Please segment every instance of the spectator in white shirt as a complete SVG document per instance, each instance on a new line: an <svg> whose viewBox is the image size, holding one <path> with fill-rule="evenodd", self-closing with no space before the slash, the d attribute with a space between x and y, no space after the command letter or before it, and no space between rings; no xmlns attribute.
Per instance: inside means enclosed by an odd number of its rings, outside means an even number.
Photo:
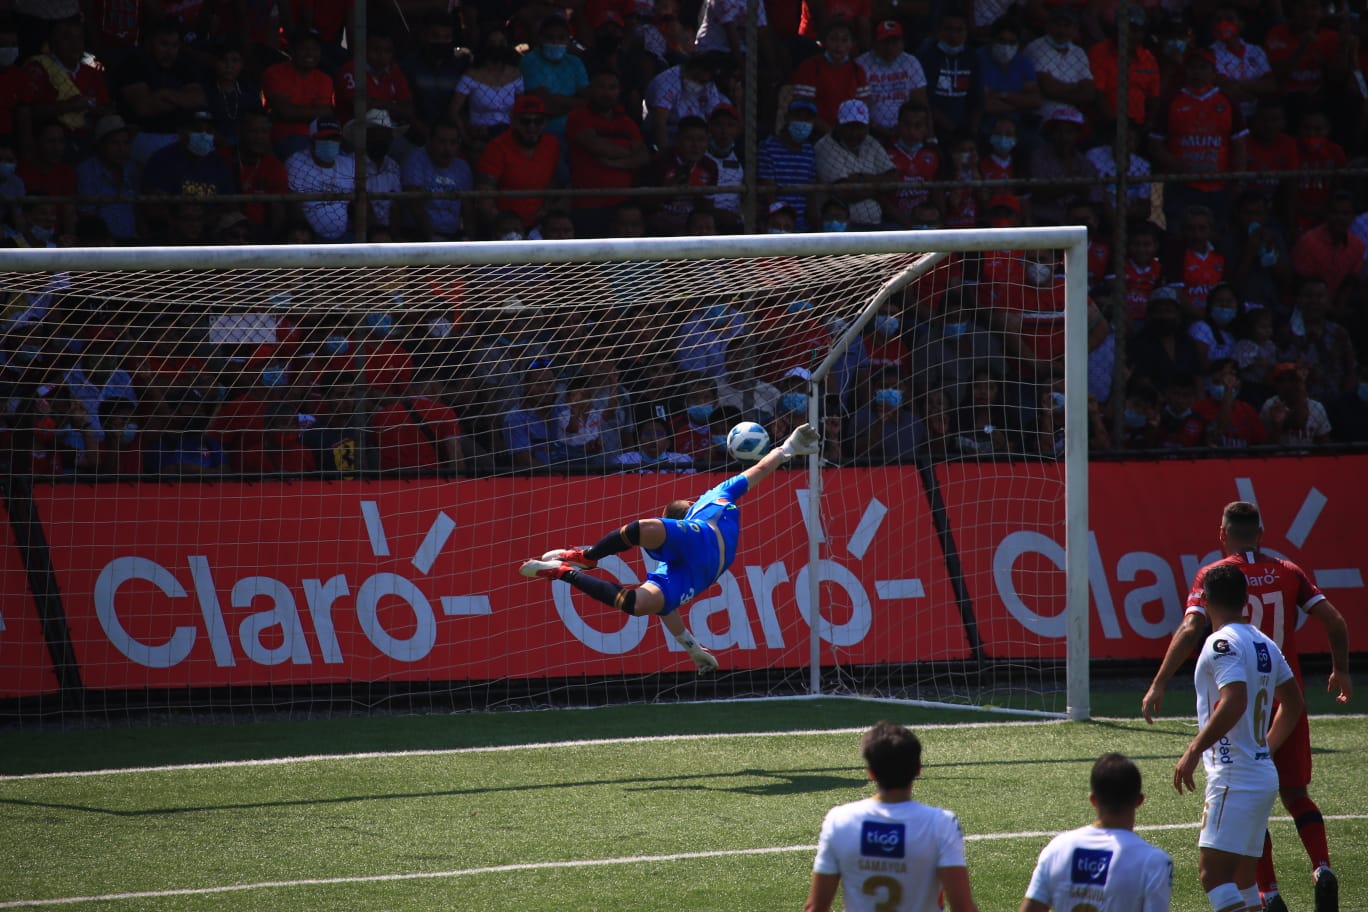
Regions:
<svg viewBox="0 0 1368 912"><path fill-rule="evenodd" d="M910 100L924 106L927 102L927 82L923 68L916 58L905 52L903 28L897 21L880 22L875 29L874 47L857 58L856 63L865 71L866 82L864 99L870 108L870 129L872 134L884 141L890 141L896 128L900 106Z"/></svg>
<svg viewBox="0 0 1368 912"><path fill-rule="evenodd" d="M1077 15L1071 7L1058 6L1051 11L1048 18L1046 34L1028 44L1024 52L1037 69L1037 81L1045 100L1039 110L1040 117L1047 118L1058 107L1066 105L1083 110L1088 108L1096 96L1096 89L1087 52L1073 41L1077 31Z"/></svg>
<svg viewBox="0 0 1368 912"><path fill-rule="evenodd" d="M647 141L659 149L666 149L674 142L676 129L680 119L691 116L705 119L721 104L731 102L713 83L711 72L703 56L695 55L657 75L647 87L644 104L646 120L645 131Z"/></svg>
<svg viewBox="0 0 1368 912"><path fill-rule="evenodd" d="M296 202L290 204L294 215L306 221L320 240L341 241L350 239L350 200L355 185L355 163L353 157L340 154L342 136L340 126L333 120L315 120L310 126L310 146L292 155L286 163L288 185L291 193L308 194L334 193L345 194L346 198L331 200Z"/></svg>
<svg viewBox="0 0 1368 912"><path fill-rule="evenodd" d="M815 144L816 169L819 182L827 184L854 184L896 180L897 172L884 147L869 134L869 114L867 106L857 98L842 102L838 110L837 124L831 132ZM882 210L875 190L855 190L839 194L849 207L852 228L876 226L882 222Z"/></svg>

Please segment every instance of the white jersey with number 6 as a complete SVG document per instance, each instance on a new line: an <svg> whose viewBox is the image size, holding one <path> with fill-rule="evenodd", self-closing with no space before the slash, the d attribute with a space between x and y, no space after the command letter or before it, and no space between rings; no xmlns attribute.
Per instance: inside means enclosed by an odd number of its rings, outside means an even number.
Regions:
<svg viewBox="0 0 1368 912"><path fill-rule="evenodd" d="M1047 906L1055 912L1168 912L1172 885L1172 860L1167 853L1151 845L1130 830L1102 828L1090 825L1059 834L1042 850L1025 896Z"/></svg>
<svg viewBox="0 0 1368 912"><path fill-rule="evenodd" d="M847 912L879 912L884 909L905 912L939 912L941 887L937 869L966 866L962 831L954 813L914 801L887 803L871 798L832 808L823 821L813 871L820 874L839 874Z"/></svg>
<svg viewBox="0 0 1368 912"><path fill-rule="evenodd" d="M1266 739L1272 715L1275 688L1294 676L1289 665L1273 641L1246 622L1224 625L1208 637L1201 650L1194 675L1197 694L1198 726L1205 726L1220 699L1220 688L1236 682L1245 683L1247 698L1245 712L1228 733L1203 754L1208 784L1217 783L1238 788L1277 788L1277 774Z"/></svg>

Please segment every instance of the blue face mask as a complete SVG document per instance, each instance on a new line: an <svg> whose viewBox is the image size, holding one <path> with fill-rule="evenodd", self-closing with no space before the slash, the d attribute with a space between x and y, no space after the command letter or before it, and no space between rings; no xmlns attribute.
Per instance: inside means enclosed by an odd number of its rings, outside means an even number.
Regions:
<svg viewBox="0 0 1368 912"><path fill-rule="evenodd" d="M338 356L346 354L350 349L350 344L347 338L340 336L332 336L327 339L324 344L324 349L329 355Z"/></svg>
<svg viewBox="0 0 1368 912"><path fill-rule="evenodd" d="M1047 41L1050 47L1058 51L1066 50L1070 46L1072 42L1068 40L1057 40L1052 37L1047 36Z"/></svg>
<svg viewBox="0 0 1368 912"><path fill-rule="evenodd" d="M1146 426L1148 418L1144 413L1138 412L1130 408L1125 408L1123 420L1126 427L1133 430L1137 430Z"/></svg>
<svg viewBox="0 0 1368 912"><path fill-rule="evenodd" d="M799 314L813 309L814 305L809 301L797 301L790 304L787 309L787 313L791 315Z"/></svg>
<svg viewBox="0 0 1368 912"><path fill-rule="evenodd" d="M1173 54L1181 54L1186 50L1187 44L1186 39L1171 39L1164 44Z"/></svg>
<svg viewBox="0 0 1368 912"><path fill-rule="evenodd" d="M386 312L366 314L365 323L375 335L387 335L394 329L394 322L392 317Z"/></svg>
<svg viewBox="0 0 1368 912"><path fill-rule="evenodd" d="M957 45L950 45L943 41L938 41L937 46L939 50L948 56L953 56L963 52L965 46L963 44Z"/></svg>
<svg viewBox="0 0 1368 912"><path fill-rule="evenodd" d="M715 409L715 406L710 404L704 404L700 405L691 405L687 407L687 413L692 423L700 425L707 423Z"/></svg>
<svg viewBox="0 0 1368 912"><path fill-rule="evenodd" d="M204 157L210 154L214 149L214 133L194 132L189 134L187 146L190 153L197 157Z"/></svg>
<svg viewBox="0 0 1368 912"><path fill-rule="evenodd" d="M780 408L788 413L799 414L804 414L807 410L809 397L806 393L792 392L781 395L779 402Z"/></svg>
<svg viewBox="0 0 1368 912"><path fill-rule="evenodd" d="M844 232L847 228L847 222L840 220L836 220L832 219L823 221L822 226L824 231L829 232Z"/></svg>
<svg viewBox="0 0 1368 912"><path fill-rule="evenodd" d="M46 244L51 241L54 235L54 229L48 227L35 224L31 224L28 228L28 232L32 239L41 244Z"/></svg>
<svg viewBox="0 0 1368 912"><path fill-rule="evenodd" d="M1214 399L1223 399L1225 395L1226 389L1225 384L1218 382L1209 382L1207 385L1207 390L1210 397Z"/></svg>
<svg viewBox="0 0 1368 912"><path fill-rule="evenodd" d="M990 136L990 143L994 151L1002 155L1007 155L1013 150L1016 144L1016 138L1012 136L997 134Z"/></svg>
<svg viewBox="0 0 1368 912"><path fill-rule="evenodd" d="M710 438L713 445L718 446L726 446L727 434L715 434Z"/></svg>
<svg viewBox="0 0 1368 912"><path fill-rule="evenodd" d="M811 135L813 131L813 123L805 121L791 121L786 127L791 138L798 142L806 141Z"/></svg>
<svg viewBox="0 0 1368 912"><path fill-rule="evenodd" d="M335 162L340 152L340 143L335 140L317 140L314 145L314 154L317 159L322 162L328 164Z"/></svg>
<svg viewBox="0 0 1368 912"><path fill-rule="evenodd" d="M277 388L285 385L287 380L285 370L278 366L270 366L263 370L261 376L261 381L264 386L271 388Z"/></svg>
<svg viewBox="0 0 1368 912"><path fill-rule="evenodd" d="M6 181L15 174L17 166L15 162L10 161L0 162L0 181Z"/></svg>
<svg viewBox="0 0 1368 912"><path fill-rule="evenodd" d="M135 440L139 427L135 422L130 421L126 423L120 435L121 442L126 445L131 443Z"/></svg>
<svg viewBox="0 0 1368 912"><path fill-rule="evenodd" d="M969 332L971 328L971 324L967 322L957 322L944 324L943 331L944 335L949 338L957 337L965 334Z"/></svg>
<svg viewBox="0 0 1368 912"><path fill-rule="evenodd" d="M541 53L550 62L558 62L565 58L568 49L568 45L562 44L543 44L541 47Z"/></svg>
<svg viewBox="0 0 1368 912"><path fill-rule="evenodd" d="M898 317L890 315L880 315L875 318L874 323L874 328L877 333L887 336L893 335L898 332L900 325L900 321Z"/></svg>
<svg viewBox="0 0 1368 912"><path fill-rule="evenodd" d="M900 407L903 401L901 391L897 389L882 389L876 392L873 398L873 402L895 409Z"/></svg>
<svg viewBox="0 0 1368 912"><path fill-rule="evenodd" d="M1218 326L1225 327L1230 325L1236 317L1238 311L1233 307L1213 307L1210 312L1211 318Z"/></svg>

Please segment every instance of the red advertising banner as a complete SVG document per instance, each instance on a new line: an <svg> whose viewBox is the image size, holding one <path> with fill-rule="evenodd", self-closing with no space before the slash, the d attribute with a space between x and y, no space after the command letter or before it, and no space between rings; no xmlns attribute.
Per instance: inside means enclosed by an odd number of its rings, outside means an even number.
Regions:
<svg viewBox="0 0 1368 912"><path fill-rule="evenodd" d="M58 690L58 682L54 673L22 559L15 540L10 520L4 509L0 506L0 699L52 693Z"/></svg>
<svg viewBox="0 0 1368 912"><path fill-rule="evenodd" d="M525 580L516 574L520 561L550 548L591 543L631 518L654 515L672 498L695 495L722 476L640 476L577 478L48 487L35 490L84 683L95 688L123 688L555 677L688 670L692 664L655 619L627 617L562 584ZM823 663L892 663L968 657L970 648L934 518L915 468L890 467L825 472L821 511L809 512L806 472L782 473L741 501L743 532L737 560L719 582L681 610L697 637L721 653L725 669L802 668L808 661L809 580L819 578ZM1354 544L1361 511L1362 458L1098 464L1092 467L1089 562L1092 593L1092 655L1102 658L1159 658L1180 616L1189 578L1215 555L1219 510L1232 498L1255 498L1264 510L1267 547L1305 566L1350 620L1354 649L1368 649L1368 625L1363 619L1363 559ZM1063 655L1062 482L1057 464L939 466L939 487L979 635L992 656L1028 658ZM604 561L597 572L631 585L649 570L638 550ZM36 626L16 628L7 599L3 618L35 655L43 650ZM817 524L824 539L815 568L807 555L807 523ZM1302 651L1325 649L1315 622L1305 628ZM9 655L0 651L0 680L14 672Z"/></svg>

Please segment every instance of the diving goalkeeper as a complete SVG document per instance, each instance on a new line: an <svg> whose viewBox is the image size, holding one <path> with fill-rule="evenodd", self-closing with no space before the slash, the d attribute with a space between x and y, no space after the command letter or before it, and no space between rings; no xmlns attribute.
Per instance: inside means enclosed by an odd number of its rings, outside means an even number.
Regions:
<svg viewBox="0 0 1368 912"><path fill-rule="evenodd" d="M738 501L755 484L769 476L791 456L816 453L820 440L816 430L806 423L793 431L781 446L775 448L749 468L703 493L694 501L676 500L667 505L661 518L638 519L614 531L590 548L557 549L523 563L519 571L524 577L563 580L597 600L634 616L660 614L665 627L685 649L703 674L718 668L718 660L687 631L676 610L702 593L722 576L735 558L740 530ZM627 587L582 572L596 567L598 560L639 546L660 563L640 586Z"/></svg>

